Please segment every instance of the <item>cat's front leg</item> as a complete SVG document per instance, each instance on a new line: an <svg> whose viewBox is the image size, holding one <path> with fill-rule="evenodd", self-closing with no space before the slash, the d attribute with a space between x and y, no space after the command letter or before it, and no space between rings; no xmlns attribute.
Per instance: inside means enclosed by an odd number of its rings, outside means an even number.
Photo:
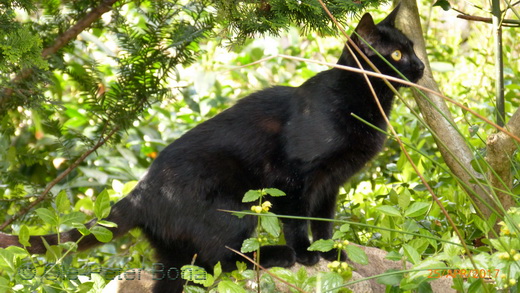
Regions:
<svg viewBox="0 0 520 293"><path fill-rule="evenodd" d="M319 260L319 253L315 251L309 251L308 248L310 244L308 232L308 221L303 220L287 219L283 219L283 226L285 237L286 242L288 246L293 248L296 254L296 261L304 265L308 266L316 264Z"/></svg>
<svg viewBox="0 0 520 293"><path fill-rule="evenodd" d="M331 196L324 196L322 201L315 209L312 214L312 217L334 219L334 216L336 208L336 196L335 194ZM329 221L311 221L311 229L314 241L322 239L331 239L333 234L333 222ZM337 260L344 261L347 259L346 253L342 250L341 251L335 248L327 252L320 252L321 256L325 259L331 261Z"/></svg>

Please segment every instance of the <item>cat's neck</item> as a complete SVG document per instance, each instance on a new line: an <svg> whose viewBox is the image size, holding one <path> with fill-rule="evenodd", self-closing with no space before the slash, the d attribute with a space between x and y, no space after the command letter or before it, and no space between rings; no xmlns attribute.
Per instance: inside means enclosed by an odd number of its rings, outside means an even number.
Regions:
<svg viewBox="0 0 520 293"><path fill-rule="evenodd" d="M335 81L339 84L349 85L351 93L354 90L360 94L362 93L364 97L373 97L372 87L386 113L389 113L394 96L394 93L382 79L376 77L368 76L371 84L371 88L368 84L364 75L359 73L337 68L334 68L336 78L339 80ZM346 47L345 47L342 54L337 63L336 64L350 67L359 68L358 62L362 64L363 69L371 71L371 67L367 64L361 56L356 56L357 60L352 56Z"/></svg>

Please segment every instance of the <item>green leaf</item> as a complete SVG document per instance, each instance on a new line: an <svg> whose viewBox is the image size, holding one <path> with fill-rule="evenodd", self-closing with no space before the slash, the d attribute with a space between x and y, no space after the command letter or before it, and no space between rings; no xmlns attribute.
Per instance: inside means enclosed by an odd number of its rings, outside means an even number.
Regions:
<svg viewBox="0 0 520 293"><path fill-rule="evenodd" d="M350 229L350 224L344 224L340 227L340 231L343 232L348 232Z"/></svg>
<svg viewBox="0 0 520 293"><path fill-rule="evenodd" d="M236 212L230 213L234 216L238 217L240 219L247 215L247 214L244 213L249 213L252 211L250 210L245 210L240 212Z"/></svg>
<svg viewBox="0 0 520 293"><path fill-rule="evenodd" d="M437 260L433 259L426 259L413 266L414 269L417 269L417 271L411 272L408 275L407 279L408 279L412 282L419 280L425 279L432 274L432 269L439 269L446 268L446 264L442 261Z"/></svg>
<svg viewBox="0 0 520 293"><path fill-rule="evenodd" d="M94 208L94 212L97 218L100 219L106 218L109 215L111 207L110 206L110 202L109 195L106 189L105 189L98 195L95 201Z"/></svg>
<svg viewBox="0 0 520 293"><path fill-rule="evenodd" d="M446 0L439 0L435 2L433 6L438 6L442 8L443 10L448 11L452 8L451 7L450 3Z"/></svg>
<svg viewBox="0 0 520 293"><path fill-rule="evenodd" d="M56 197L55 201L56 207L59 212L64 213L70 210L71 206L65 190L61 190L57 196Z"/></svg>
<svg viewBox="0 0 520 293"><path fill-rule="evenodd" d="M119 226L116 223L104 220L100 220L96 222L98 223L97 224L102 226L111 228Z"/></svg>
<svg viewBox="0 0 520 293"><path fill-rule="evenodd" d="M478 159L472 159L470 163L473 169L478 172L478 173L483 174L487 173L488 169L488 164L485 159L481 158L476 158Z"/></svg>
<svg viewBox="0 0 520 293"><path fill-rule="evenodd" d="M58 219L56 214L54 211L47 208L38 208L36 211L37 215L41 218L43 222L51 225L52 226L57 226L58 224Z"/></svg>
<svg viewBox="0 0 520 293"><path fill-rule="evenodd" d="M0 267L1 267L5 269L9 269L9 271L14 272L15 267L14 263L15 259L15 255L11 252L6 249L0 249Z"/></svg>
<svg viewBox="0 0 520 293"><path fill-rule="evenodd" d="M49 245L42 237L43 241L44 244L47 250L46 249L45 258L46 256L48 262L53 263L57 262L62 256L62 248L56 245Z"/></svg>
<svg viewBox="0 0 520 293"><path fill-rule="evenodd" d="M484 289L483 284L483 280L484 279L480 278L476 280L469 286L467 293L474 293L485 292Z"/></svg>
<svg viewBox="0 0 520 293"><path fill-rule="evenodd" d="M30 233L28 228L26 225L22 225L20 229L18 237L20 244L21 244L27 247L30 247L31 245L29 241L30 237Z"/></svg>
<svg viewBox="0 0 520 293"><path fill-rule="evenodd" d="M334 248L333 247L335 242L331 239L319 239L311 244L308 248L307 250L312 251L318 251L325 252L329 251Z"/></svg>
<svg viewBox="0 0 520 293"><path fill-rule="evenodd" d="M421 261L420 256L416 249L409 245L408 244L404 244L403 247L405 256L406 256L411 263L416 264Z"/></svg>
<svg viewBox="0 0 520 293"><path fill-rule="evenodd" d="M260 216L260 223L262 227L266 232L275 237L279 237L281 231L280 224L277 217L269 216L262 216L264 215ZM275 214L268 212L269 213L265 213L265 215L275 215Z"/></svg>
<svg viewBox="0 0 520 293"><path fill-rule="evenodd" d="M186 293L205 293L208 291L205 289L197 286L191 285L186 285L185 287L184 285L183 292Z"/></svg>
<svg viewBox="0 0 520 293"><path fill-rule="evenodd" d="M85 236L91 234L90 230L83 224L79 223L72 223L71 225L78 230L81 234Z"/></svg>
<svg viewBox="0 0 520 293"><path fill-rule="evenodd" d="M191 281L200 284L207 280L207 277L208 273L201 267L193 265L184 265L181 269L181 278L185 280Z"/></svg>
<svg viewBox="0 0 520 293"><path fill-rule="evenodd" d="M224 280L218 283L218 292L221 293L244 293L247 291L246 290L237 284L231 281L227 280Z"/></svg>
<svg viewBox="0 0 520 293"><path fill-rule="evenodd" d="M391 286L395 286L399 285L405 274L401 273L392 273L399 271L395 269L391 269L387 271L383 274L384 275L377 278L377 282L381 284Z"/></svg>
<svg viewBox="0 0 520 293"><path fill-rule="evenodd" d="M242 244L241 251L242 253L246 253L256 251L260 248L260 244L257 238L249 238L245 240L244 241Z"/></svg>
<svg viewBox="0 0 520 293"><path fill-rule="evenodd" d="M242 200L242 202L252 202L258 200L261 196L261 192L257 190L250 190L246 192Z"/></svg>
<svg viewBox="0 0 520 293"><path fill-rule="evenodd" d="M129 194L135 187L138 183L138 181L134 180L132 181L130 181L124 184L124 186L122 190L122 194L125 195Z"/></svg>
<svg viewBox="0 0 520 293"><path fill-rule="evenodd" d="M5 278L2 276L0 276L0 289L2 289L1 292L10 292L8 291L12 290L12 286L9 284L9 280Z"/></svg>
<svg viewBox="0 0 520 293"><path fill-rule="evenodd" d="M334 289L336 289L342 286L343 282L343 278L339 274L332 272L327 272L323 273L320 273L321 285L321 292L334 292Z"/></svg>
<svg viewBox="0 0 520 293"><path fill-rule="evenodd" d="M61 220L62 224L67 225L71 225L74 223L81 223L85 222L86 218L86 215L81 212L71 212L73 213L66 214L61 217Z"/></svg>
<svg viewBox="0 0 520 293"><path fill-rule="evenodd" d="M67 251L76 251L78 247L77 243L69 241L70 242L61 243L58 245L62 250Z"/></svg>
<svg viewBox="0 0 520 293"><path fill-rule="evenodd" d="M401 261L403 256L399 253L395 251L391 251L390 253L389 251L385 257L385 259L386 259L394 261Z"/></svg>
<svg viewBox="0 0 520 293"><path fill-rule="evenodd" d="M386 205L383 205L376 208L376 209L384 214L389 215L387 216L392 216L401 217L401 213L394 207Z"/></svg>
<svg viewBox="0 0 520 293"><path fill-rule="evenodd" d="M403 192L398 195L398 204L401 209L405 209L409 206L410 202L410 193L408 192Z"/></svg>
<svg viewBox="0 0 520 293"><path fill-rule="evenodd" d="M111 241L113 237L113 233L109 230L106 228L99 226L95 226L91 228L90 229L90 230L94 235L97 240L104 243Z"/></svg>
<svg viewBox="0 0 520 293"><path fill-rule="evenodd" d="M264 189L264 192L274 197L286 196L286 193L278 189L274 188L268 188Z"/></svg>
<svg viewBox="0 0 520 293"><path fill-rule="evenodd" d="M349 259L359 264L367 265L368 263L368 258L364 250L357 246L350 244L345 247L345 250Z"/></svg>
<svg viewBox="0 0 520 293"><path fill-rule="evenodd" d="M404 215L407 217L411 217L424 216L430 207L430 203L422 202L415 202L405 211Z"/></svg>
<svg viewBox="0 0 520 293"><path fill-rule="evenodd" d="M221 264L219 261L214 267L213 274L214 278L218 278L222 272Z"/></svg>

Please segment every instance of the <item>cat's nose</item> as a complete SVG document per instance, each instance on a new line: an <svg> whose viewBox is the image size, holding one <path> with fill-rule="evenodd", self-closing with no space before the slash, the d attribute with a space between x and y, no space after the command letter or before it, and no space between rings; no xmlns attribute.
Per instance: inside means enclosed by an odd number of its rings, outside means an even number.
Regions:
<svg viewBox="0 0 520 293"><path fill-rule="evenodd" d="M417 64L418 62L417 66L419 71L422 72L424 71L425 67L424 63L419 59L417 59Z"/></svg>
<svg viewBox="0 0 520 293"><path fill-rule="evenodd" d="M425 66L423 62L418 58L416 56L414 65L416 72L417 70L418 75L418 79L420 79L422 76L424 72Z"/></svg>

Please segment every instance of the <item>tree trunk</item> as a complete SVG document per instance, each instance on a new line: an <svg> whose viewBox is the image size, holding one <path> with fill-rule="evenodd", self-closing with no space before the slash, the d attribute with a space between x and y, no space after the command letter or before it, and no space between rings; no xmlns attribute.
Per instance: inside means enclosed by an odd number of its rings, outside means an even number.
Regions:
<svg viewBox="0 0 520 293"><path fill-rule="evenodd" d="M481 211L484 219L488 219L495 210L502 214L504 210L500 206L496 204L493 196L486 187L478 184L476 179L481 179L484 177L475 171L471 165L474 156L465 139L459 132L453 121L451 114L443 98L433 94L429 93L422 94L418 91L414 91L414 96L425 121L431 129L433 135L443 158L453 174L458 178L461 185L473 200L475 207ZM432 75L431 69L428 60L416 0L401 0L400 16L397 19L399 28L414 42L416 53L426 66L424 76L418 83L423 86L433 90L439 93L439 89ZM509 200L503 201L502 204L507 209L513 201L509 195ZM506 161L507 168L510 168L509 161ZM505 135L504 133L500 133L501 137ZM500 189L505 189L502 184Z"/></svg>

